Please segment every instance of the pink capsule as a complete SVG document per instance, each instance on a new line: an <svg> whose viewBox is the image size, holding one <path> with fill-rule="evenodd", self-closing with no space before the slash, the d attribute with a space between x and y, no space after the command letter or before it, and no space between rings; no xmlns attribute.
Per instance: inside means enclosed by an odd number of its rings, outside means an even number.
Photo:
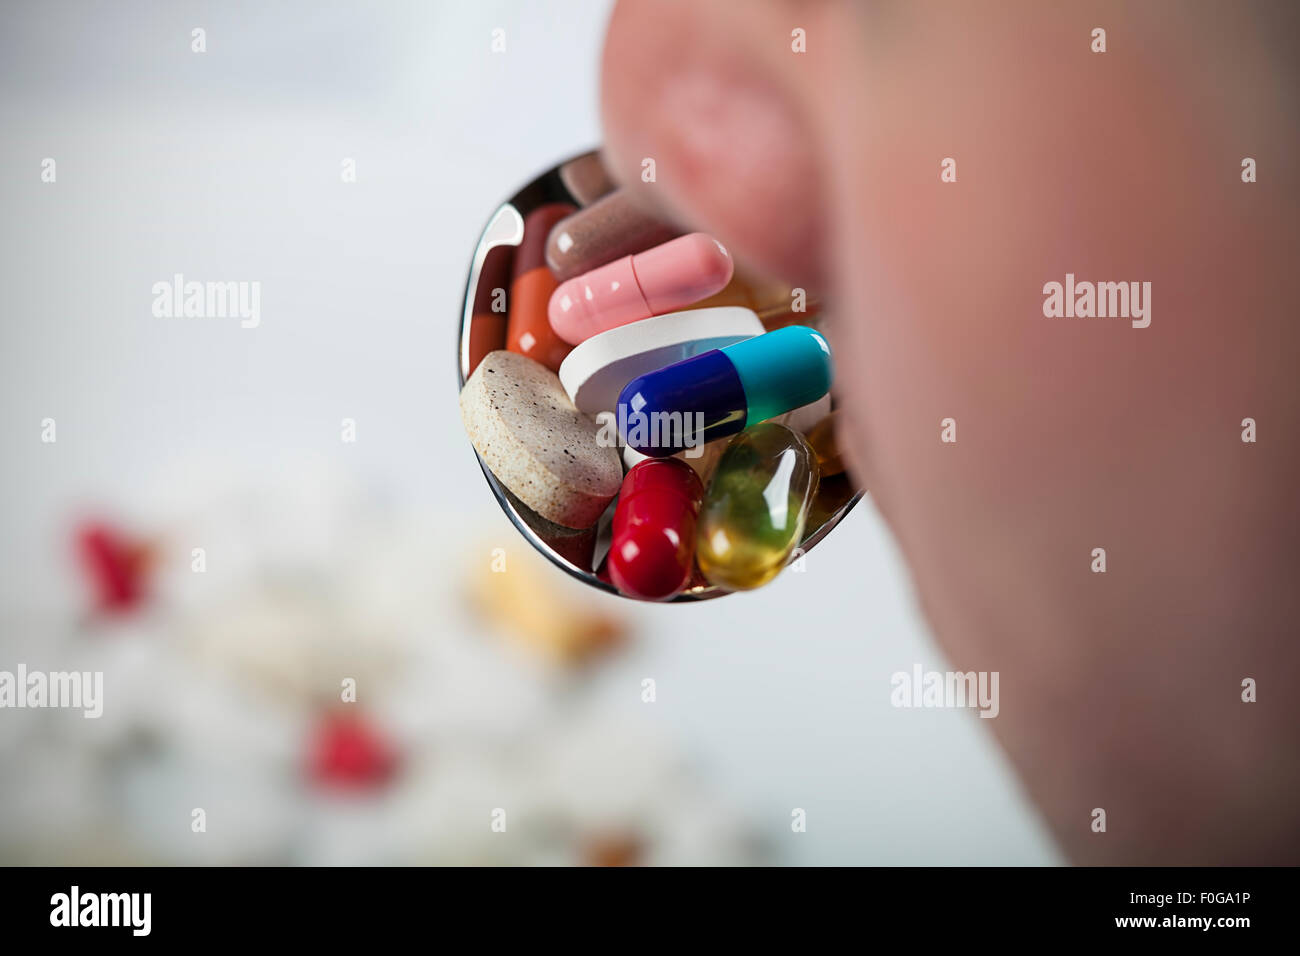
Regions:
<svg viewBox="0 0 1300 956"><path fill-rule="evenodd" d="M551 327L560 338L575 345L600 332L653 316L679 310L716 293L726 286L732 277L733 262L725 247L704 233L694 233L674 239L638 254L627 256L562 283L551 296L548 309Z"/></svg>

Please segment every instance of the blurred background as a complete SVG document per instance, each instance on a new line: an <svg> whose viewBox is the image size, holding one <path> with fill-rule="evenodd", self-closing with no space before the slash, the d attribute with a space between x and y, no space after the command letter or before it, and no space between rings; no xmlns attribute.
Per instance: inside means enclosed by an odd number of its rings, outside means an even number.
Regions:
<svg viewBox="0 0 1300 956"><path fill-rule="evenodd" d="M0 361L3 533L0 537L0 669L103 671L103 717L85 720L80 710L0 709L0 863L533 863L1048 864L1060 859L974 712L891 708L889 677L898 670L947 668L926 632L898 555L868 497L805 561L763 590L693 606L644 606L585 589L535 557L495 504L458 420L454 357L470 251L494 207L544 168L599 143L598 68L608 2L21 3L0 10L0 289L5 305ZM155 318L152 285L178 273L195 280L261 282L261 325L242 329L238 318ZM343 680L355 680L356 702L339 701ZM794 809L806 811L806 833L791 830ZM203 28L206 52L193 53L194 29Z"/></svg>

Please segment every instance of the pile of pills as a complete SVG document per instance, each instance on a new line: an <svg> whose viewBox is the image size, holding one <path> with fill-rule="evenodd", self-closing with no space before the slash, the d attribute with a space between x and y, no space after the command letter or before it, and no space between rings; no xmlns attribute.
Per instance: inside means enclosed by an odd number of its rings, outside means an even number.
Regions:
<svg viewBox="0 0 1300 956"><path fill-rule="evenodd" d="M853 494L835 440L832 354L804 292L737 275L730 253L711 235L681 232L643 212L609 180L594 153L559 168L552 191L523 206L522 235L490 247L479 265L462 361L461 417L479 457L532 527L557 553L633 598L665 601L689 589L745 590L763 586L778 575L810 534ZM609 541L607 554L596 550L597 529Z"/></svg>

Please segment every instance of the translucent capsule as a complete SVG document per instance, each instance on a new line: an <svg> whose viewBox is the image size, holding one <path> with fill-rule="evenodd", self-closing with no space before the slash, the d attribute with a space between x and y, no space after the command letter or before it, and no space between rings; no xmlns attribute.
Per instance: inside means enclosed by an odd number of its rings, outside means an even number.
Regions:
<svg viewBox="0 0 1300 956"><path fill-rule="evenodd" d="M786 426L768 422L752 426L733 438L723 454L705 494L697 525L697 564L710 583L733 591L758 588L777 576L803 538L807 516L817 490L819 474L816 456L802 437Z"/></svg>

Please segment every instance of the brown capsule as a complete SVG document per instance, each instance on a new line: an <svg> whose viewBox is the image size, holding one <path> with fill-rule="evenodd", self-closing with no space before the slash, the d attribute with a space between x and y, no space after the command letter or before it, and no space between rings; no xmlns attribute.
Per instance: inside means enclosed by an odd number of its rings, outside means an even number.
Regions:
<svg viewBox="0 0 1300 956"><path fill-rule="evenodd" d="M682 235L681 231L649 215L634 205L626 191L620 188L554 226L546 244L546 261L555 277L561 281L569 279L626 256L642 252Z"/></svg>
<svg viewBox="0 0 1300 956"><path fill-rule="evenodd" d="M605 167L598 152L592 152L576 158L563 165L559 171L561 181L574 200L584 207L588 206L614 190L616 186Z"/></svg>

